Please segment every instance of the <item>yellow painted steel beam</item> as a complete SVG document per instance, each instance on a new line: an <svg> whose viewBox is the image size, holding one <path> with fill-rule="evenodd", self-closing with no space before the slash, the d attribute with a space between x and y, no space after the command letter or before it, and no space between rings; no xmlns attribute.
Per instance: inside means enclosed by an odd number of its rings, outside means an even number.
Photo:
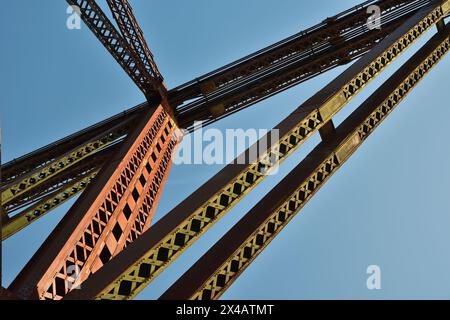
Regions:
<svg viewBox="0 0 450 320"><path fill-rule="evenodd" d="M330 141L322 142L278 185L268 194L187 272L160 298L165 299L184 299L203 300L218 299L317 192L371 134L444 56L450 49L450 28L448 25L443 33L435 36L406 63L379 89L370 97L337 128L334 138Z"/></svg>
<svg viewBox="0 0 450 320"><path fill-rule="evenodd" d="M443 15L445 16L449 14L450 14L450 1L446 1L442 6Z"/></svg>
<svg viewBox="0 0 450 320"><path fill-rule="evenodd" d="M2 230L2 242L28 226L51 211L84 191L87 187L94 179L100 170L98 169L88 173L68 186L58 190L20 213L11 218L9 218L3 223Z"/></svg>
<svg viewBox="0 0 450 320"><path fill-rule="evenodd" d="M384 40L368 54L359 60L340 76L299 108L277 127L280 131L281 138L273 144L257 159L249 165L242 166L231 164L216 176L227 174L227 182L219 186L206 183L192 198L211 193L208 189L215 188L220 189L195 207L187 200L165 216L131 246L93 275L83 284L83 288L70 293L66 298L99 299L113 299L117 300L132 299L163 271L172 262L257 185L264 179L266 171L283 161L307 139L326 124L352 98L416 40L443 17L442 2L437 1L434 5L424 8Z"/></svg>
<svg viewBox="0 0 450 320"><path fill-rule="evenodd" d="M15 181L1 187L1 202L4 205L21 195L62 172L97 152L110 145L127 132L126 128L122 125L119 125L111 130L96 137L58 158L54 159L45 165L23 176L18 177Z"/></svg>

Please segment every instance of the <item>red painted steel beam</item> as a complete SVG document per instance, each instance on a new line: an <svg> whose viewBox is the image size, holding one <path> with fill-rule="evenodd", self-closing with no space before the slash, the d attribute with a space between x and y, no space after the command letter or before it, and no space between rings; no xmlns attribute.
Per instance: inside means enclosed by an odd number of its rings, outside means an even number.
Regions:
<svg viewBox="0 0 450 320"><path fill-rule="evenodd" d="M70 291L75 267L80 271L79 281L83 282L92 273L99 269L149 226L166 178L170 169L171 154L179 141L175 133L176 126L161 104L156 107L147 109L142 115L139 121L118 150L101 170L96 179L81 196L11 285L9 289L18 296L25 299L61 299Z"/></svg>

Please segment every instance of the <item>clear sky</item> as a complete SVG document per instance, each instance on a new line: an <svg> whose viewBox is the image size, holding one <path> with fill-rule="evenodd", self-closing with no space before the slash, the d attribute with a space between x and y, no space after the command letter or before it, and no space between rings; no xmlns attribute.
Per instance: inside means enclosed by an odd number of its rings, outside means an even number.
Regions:
<svg viewBox="0 0 450 320"><path fill-rule="evenodd" d="M448 56L427 77L316 196L231 287L223 297L227 299L383 299L450 298L450 195L450 147L447 143L450 113L448 98L450 61ZM16 0L3 3L0 15L0 37L3 43L0 53L0 104L4 162L10 160L142 102L142 94L87 28L70 31L66 28L66 2L62 0ZM130 0L169 89L317 23L327 17L358 4L362 0L318 0L314 1L284 0L150 0ZM320 139L315 136L283 164L278 174L264 181L142 293L138 298L153 299L158 297L269 190L286 175ZM345 67L332 71L215 124L215 128L253 128L270 129L299 105L342 71ZM69 205L65 205L4 243L4 285L9 284L65 213ZM216 172L221 166L178 165L173 167L155 218L160 218ZM398 60L350 104L337 118L337 122L357 106L433 33L434 29ZM382 290L371 291L366 288L366 267L379 264L382 274Z"/></svg>

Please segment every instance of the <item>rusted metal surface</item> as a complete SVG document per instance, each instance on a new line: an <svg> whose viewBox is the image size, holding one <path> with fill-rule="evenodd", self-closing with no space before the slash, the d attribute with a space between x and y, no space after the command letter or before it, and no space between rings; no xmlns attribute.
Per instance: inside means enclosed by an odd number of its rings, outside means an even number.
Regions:
<svg viewBox="0 0 450 320"><path fill-rule="evenodd" d="M34 188L47 181L55 177L62 172L95 154L101 150L109 146L122 137L127 132L124 129L123 125L119 125L109 130L102 133L70 151L56 158L28 173L18 177L9 183L0 187L1 196L3 205L7 205L8 203L29 192Z"/></svg>
<svg viewBox="0 0 450 320"><path fill-rule="evenodd" d="M164 181L170 166L170 159L166 154L171 154L178 141L174 138L175 124L160 105L147 110L115 154L108 161L97 176L95 180L81 196L9 288L21 298L60 299L72 288L73 278L73 268L80 269L78 282L82 282L92 273L99 269L123 248L125 242L134 240L130 226L140 219L145 223L151 221L159 194L162 190ZM150 192L148 186L154 189ZM146 215L139 215L143 211Z"/></svg>
<svg viewBox="0 0 450 320"><path fill-rule="evenodd" d="M7 216L6 220L2 225L2 229L1 240L3 241L7 239L28 226L54 209L58 207L85 190L88 185L93 181L98 173L99 169L87 173L79 178L74 180L66 186L60 188L36 203L30 206L21 212L11 217Z"/></svg>

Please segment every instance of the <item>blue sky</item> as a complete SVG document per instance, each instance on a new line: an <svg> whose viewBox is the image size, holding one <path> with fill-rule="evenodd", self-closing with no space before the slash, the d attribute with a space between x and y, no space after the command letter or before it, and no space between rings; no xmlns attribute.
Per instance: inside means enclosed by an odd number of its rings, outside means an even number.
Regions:
<svg viewBox="0 0 450 320"><path fill-rule="evenodd" d="M450 241L450 147L447 142L449 110L448 97L450 60L447 56L413 92L232 286L222 298L231 299L385 299L450 298L450 253L447 248ZM17 0L4 3L0 21L0 33L5 45L0 52L0 109L2 133L2 161L8 161L144 101L141 93L86 27L71 32L65 27L67 2L60 0ZM169 88L183 83L319 22L325 18L358 4L360 0L335 1L331 0L304 1L294 0L188 0L151 1L131 0L132 5ZM170 267L137 298L156 299L195 261L301 160L320 141L316 135L285 162L277 175L268 178ZM215 128L271 128L342 71L343 66L215 124ZM8 285L33 254L67 210L69 203L55 211L4 243L3 262L4 284ZM161 217L214 174L222 166L180 165L173 167L155 218ZM337 116L337 123L356 107L435 31L434 29L399 59ZM366 288L366 268L373 264L381 266L382 290L370 291Z"/></svg>

